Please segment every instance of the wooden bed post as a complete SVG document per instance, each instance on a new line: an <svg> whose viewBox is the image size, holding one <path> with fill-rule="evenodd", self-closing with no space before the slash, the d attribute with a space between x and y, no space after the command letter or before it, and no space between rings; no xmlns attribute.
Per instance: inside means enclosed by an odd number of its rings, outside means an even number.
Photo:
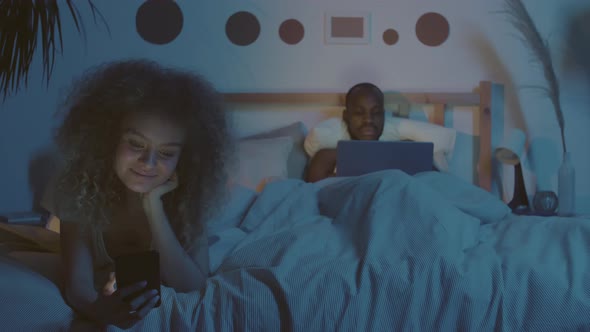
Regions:
<svg viewBox="0 0 590 332"><path fill-rule="evenodd" d="M432 118L431 122L437 125L444 127L445 125L445 116L446 104L442 104L440 103L434 105L434 109Z"/></svg>
<svg viewBox="0 0 590 332"><path fill-rule="evenodd" d="M478 176L479 186L484 189L490 192L497 192L497 186L493 188L492 184L495 179L493 179L495 163L492 156L493 151L498 144L498 140L503 134L504 87L500 84L495 84L489 81L481 81L479 89L480 95L480 115L479 124L480 134L479 151Z"/></svg>

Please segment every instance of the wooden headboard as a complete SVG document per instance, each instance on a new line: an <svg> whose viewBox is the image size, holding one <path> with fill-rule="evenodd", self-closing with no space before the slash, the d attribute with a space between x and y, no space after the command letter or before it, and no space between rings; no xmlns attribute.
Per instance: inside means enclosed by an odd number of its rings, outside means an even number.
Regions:
<svg viewBox="0 0 590 332"><path fill-rule="evenodd" d="M444 127L445 112L453 107L476 107L479 111L479 152L477 170L478 186L490 192L492 188L492 146L496 146L496 137L501 137L503 124L501 121L493 120L492 114L503 114L504 102L503 85L487 81L481 81L477 87L471 92L455 92L449 93L413 92L409 93L384 91L386 106L397 105L394 115L404 117L408 117L412 104L433 105L434 110L429 118L430 122ZM251 93L225 93L224 97L227 104L250 108L257 106L281 105L298 106L344 107L345 93L287 92L253 92ZM501 127L492 130L496 125ZM281 108L272 108L277 111Z"/></svg>

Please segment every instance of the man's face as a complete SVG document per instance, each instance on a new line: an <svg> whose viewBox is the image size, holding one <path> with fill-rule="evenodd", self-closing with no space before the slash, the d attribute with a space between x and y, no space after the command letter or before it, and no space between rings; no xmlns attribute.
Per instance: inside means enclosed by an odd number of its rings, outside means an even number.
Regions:
<svg viewBox="0 0 590 332"><path fill-rule="evenodd" d="M343 113L343 119L347 125L350 136L354 140L378 140L383 131L384 121L384 107L377 97L370 93L358 93L352 97L349 103Z"/></svg>

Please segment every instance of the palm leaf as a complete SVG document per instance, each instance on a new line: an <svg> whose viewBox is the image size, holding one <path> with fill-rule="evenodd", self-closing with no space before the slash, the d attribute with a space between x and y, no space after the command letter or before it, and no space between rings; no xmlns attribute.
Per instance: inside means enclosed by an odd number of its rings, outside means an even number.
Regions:
<svg viewBox="0 0 590 332"><path fill-rule="evenodd" d="M39 44L43 69L42 77L48 85L52 76L57 53L61 54L63 50L62 25L60 9L56 0L0 0L0 92L3 96L2 102L10 95L17 93L22 86L28 86L29 71ZM86 34L81 15L73 0L64 0L66 4L75 26L82 39L86 42ZM106 21L91 0L87 0L92 13L94 22L97 23L97 17L104 23L110 36Z"/></svg>
<svg viewBox="0 0 590 332"><path fill-rule="evenodd" d="M511 23L520 34L520 38L527 47L531 53L534 61L540 65L547 84L543 89L546 95L550 100L554 108L561 133L563 151L567 152L564 132L565 126L563 114L560 99L560 89L555 71L554 71L552 58L547 41L542 37L537 28L529 13L521 0L504 0L504 12L508 17Z"/></svg>

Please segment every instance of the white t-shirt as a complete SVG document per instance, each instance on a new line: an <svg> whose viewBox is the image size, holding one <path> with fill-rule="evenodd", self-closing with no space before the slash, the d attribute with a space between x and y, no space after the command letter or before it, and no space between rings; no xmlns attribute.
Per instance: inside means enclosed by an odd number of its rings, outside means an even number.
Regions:
<svg viewBox="0 0 590 332"><path fill-rule="evenodd" d="M447 128L426 122L396 117L386 117L383 132L379 139L381 141L391 141L408 140L420 142L432 142L434 145L434 164L437 169L441 171L448 171L448 166L453 152L456 139L456 130L451 128ZM336 149L338 141L351 139L345 122L340 118L330 118L319 123L312 129L311 129L304 142L304 149L311 159L320 149Z"/></svg>

